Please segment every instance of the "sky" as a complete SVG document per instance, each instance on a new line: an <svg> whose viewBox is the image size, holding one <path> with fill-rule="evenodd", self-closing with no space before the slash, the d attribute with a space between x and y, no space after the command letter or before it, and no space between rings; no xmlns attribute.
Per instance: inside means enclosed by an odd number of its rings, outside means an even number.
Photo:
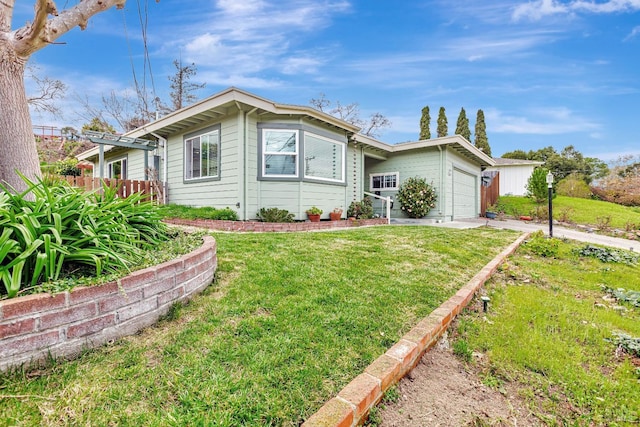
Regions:
<svg viewBox="0 0 640 427"><path fill-rule="evenodd" d="M58 102L64 111L62 118L32 113L33 125L83 126L81 98L100 108L101 96L131 96L135 79L168 103L169 77L175 73L174 60L196 64L197 74L191 81L207 85L196 93L201 100L232 85L279 103L305 105L323 94L329 100L343 104L358 103L362 119L379 112L393 123L377 137L383 142L394 143L417 140L422 107L430 106L432 133L435 137L438 111L444 106L451 135L462 107L466 112L473 137L477 111L483 109L489 143L494 157L516 149L528 151L550 146L559 151L570 144L585 155L610 162L623 155L640 155L640 0L499 0L495 1L459 0L186 0L128 0L123 10L112 9L94 16L84 32L77 27L53 44L33 54L31 61L37 75L58 79L67 85L66 97ZM16 5L13 28L33 18L33 2L23 1ZM27 92L33 91L33 83L27 78Z"/></svg>

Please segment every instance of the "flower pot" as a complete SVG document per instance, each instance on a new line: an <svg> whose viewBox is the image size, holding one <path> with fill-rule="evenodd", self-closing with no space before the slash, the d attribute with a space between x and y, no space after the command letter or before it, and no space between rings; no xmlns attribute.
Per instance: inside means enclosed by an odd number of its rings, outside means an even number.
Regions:
<svg viewBox="0 0 640 427"><path fill-rule="evenodd" d="M308 218L309 218L310 222L320 222L320 214L307 214Z"/></svg>
<svg viewBox="0 0 640 427"><path fill-rule="evenodd" d="M485 217L489 219L495 219L497 217L497 213L488 211L485 212Z"/></svg>
<svg viewBox="0 0 640 427"><path fill-rule="evenodd" d="M334 212L330 212L330 220L333 221L337 221L341 220L342 213Z"/></svg>

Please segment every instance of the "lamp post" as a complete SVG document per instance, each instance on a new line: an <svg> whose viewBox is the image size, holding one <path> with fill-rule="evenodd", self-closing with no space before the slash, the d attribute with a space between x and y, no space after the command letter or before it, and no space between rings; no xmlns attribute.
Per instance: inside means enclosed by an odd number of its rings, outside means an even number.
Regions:
<svg viewBox="0 0 640 427"><path fill-rule="evenodd" d="M549 222L549 237L552 238L553 236L553 226L552 203L552 187L554 179L553 175L550 170L546 176L546 180L548 187L548 200Z"/></svg>

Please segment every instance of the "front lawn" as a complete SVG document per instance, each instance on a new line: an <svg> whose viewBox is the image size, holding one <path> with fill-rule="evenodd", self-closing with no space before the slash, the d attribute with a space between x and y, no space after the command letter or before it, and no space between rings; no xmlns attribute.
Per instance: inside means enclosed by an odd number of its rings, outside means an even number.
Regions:
<svg viewBox="0 0 640 427"><path fill-rule="evenodd" d="M218 242L219 268L216 283L186 306L173 308L167 320L136 335L83 355L75 361L54 363L46 368L0 376L0 425L117 425L121 426L198 425L246 426L298 425L332 397L422 318L457 291L491 259L518 236L513 232L489 229L457 230L426 227L378 227L331 232L278 234L214 234Z"/></svg>
<svg viewBox="0 0 640 427"><path fill-rule="evenodd" d="M459 320L455 347L467 349L467 358L471 359L471 349L484 355L473 358L486 385L502 390L516 390L527 403L531 412L545 425L614 426L638 425L640 421L640 310L637 300L640 289L639 264L628 265L623 262L604 262L599 259L577 253L586 244L560 242L556 258L547 258L536 255L546 243L524 244L494 278L487 283L486 288L491 298L489 313L467 311ZM610 290L625 288L618 296L635 296L627 302L613 298ZM622 260L637 259L637 254L628 253ZM621 333L637 341L618 339ZM611 260L615 257L599 255L601 259ZM591 250L583 253L600 254L604 252Z"/></svg>
<svg viewBox="0 0 640 427"><path fill-rule="evenodd" d="M577 198L562 196L557 196L553 201L553 215L555 220L567 220L574 223L595 226L606 226L621 229L640 229L640 207L629 207L603 201ZM500 196L498 203L507 215L517 217L521 215L529 215L534 216L536 205L531 198L514 196ZM547 204L541 205L546 208Z"/></svg>

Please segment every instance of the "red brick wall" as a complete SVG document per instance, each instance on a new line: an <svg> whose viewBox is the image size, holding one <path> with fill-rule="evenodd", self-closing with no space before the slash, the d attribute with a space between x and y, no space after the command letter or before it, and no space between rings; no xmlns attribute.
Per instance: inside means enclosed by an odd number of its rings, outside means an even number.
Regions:
<svg viewBox="0 0 640 427"><path fill-rule="evenodd" d="M202 247L180 258L152 267L137 271L119 281L93 287L81 287L57 295L44 294L32 295L0 301L0 371L26 363L33 363L45 359L50 354L56 357L72 357L84 349L99 346L109 341L133 334L154 323L169 310L172 304L189 298L203 289L212 282L217 266L216 242L211 236L204 236Z"/></svg>

